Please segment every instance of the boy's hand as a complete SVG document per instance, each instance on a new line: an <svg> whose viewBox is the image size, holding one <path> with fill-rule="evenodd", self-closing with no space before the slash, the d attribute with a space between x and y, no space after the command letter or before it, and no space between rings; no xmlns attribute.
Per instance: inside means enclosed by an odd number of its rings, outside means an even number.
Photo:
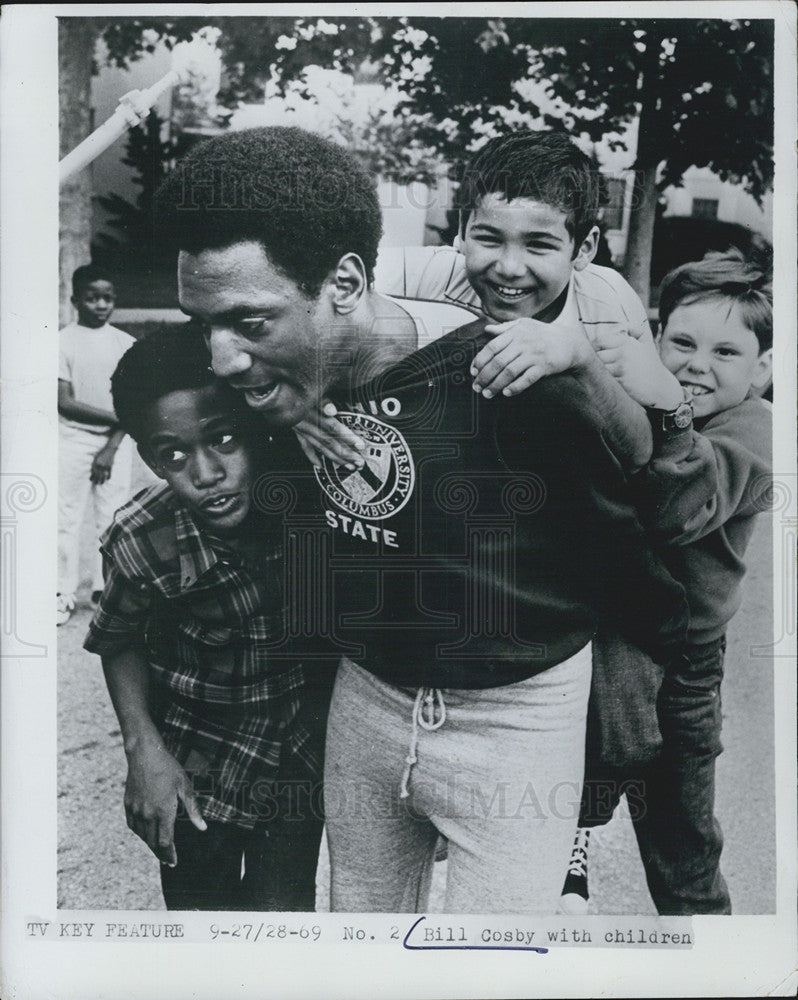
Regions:
<svg viewBox="0 0 798 1000"><path fill-rule="evenodd" d="M124 800L127 824L150 848L163 864L173 867L178 863L174 843L174 829L178 800L184 802L190 821L203 832L207 827L193 793L188 775L170 753L161 746L143 746L128 754L128 770Z"/></svg>
<svg viewBox="0 0 798 1000"><path fill-rule="evenodd" d="M673 410L683 402L684 395L678 380L662 364L653 341L649 338L637 339L615 329L604 329L596 333L594 343L598 357L630 396L642 406Z"/></svg>
<svg viewBox="0 0 798 1000"><path fill-rule="evenodd" d="M528 317L498 324L487 324L484 330L495 338L484 346L472 362L471 373L474 378L473 389L489 399L500 392L506 396L511 396L523 391L545 376L561 373L579 365L593 350L581 329L554 323L543 323Z"/></svg>
<svg viewBox="0 0 798 1000"><path fill-rule="evenodd" d="M90 478L91 482L96 485L100 485L106 482L110 477L116 452L116 447L106 443L95 455L91 465Z"/></svg>
<svg viewBox="0 0 798 1000"><path fill-rule="evenodd" d="M335 405L328 400L324 400L317 414L296 424L293 429L306 456L315 467L321 465L322 455L330 458L334 463L342 465L349 469L361 468L365 463L361 453L366 444L357 434L336 418L337 411Z"/></svg>

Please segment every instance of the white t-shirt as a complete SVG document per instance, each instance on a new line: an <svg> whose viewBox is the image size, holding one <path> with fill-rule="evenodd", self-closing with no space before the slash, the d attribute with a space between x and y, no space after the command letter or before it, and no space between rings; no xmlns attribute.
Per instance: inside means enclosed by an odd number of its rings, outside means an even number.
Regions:
<svg viewBox="0 0 798 1000"><path fill-rule="evenodd" d="M121 330L108 324L96 329L83 326L76 321L59 330L59 379L71 383L75 400L90 406L113 412L113 408L110 379L121 357L135 342L135 338ZM66 425L99 434L108 434L107 427L85 423L67 418L59 414L59 420Z"/></svg>
<svg viewBox="0 0 798 1000"><path fill-rule="evenodd" d="M452 331L470 323L482 316L478 310L446 302L407 298L390 295L388 297L410 315L415 324L418 337L418 349Z"/></svg>

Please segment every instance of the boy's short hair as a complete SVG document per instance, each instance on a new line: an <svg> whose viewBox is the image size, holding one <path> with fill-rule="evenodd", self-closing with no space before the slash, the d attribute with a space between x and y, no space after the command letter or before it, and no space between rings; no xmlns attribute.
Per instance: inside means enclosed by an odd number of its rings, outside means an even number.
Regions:
<svg viewBox="0 0 798 1000"><path fill-rule="evenodd" d="M110 271L100 265L92 263L78 267L73 273L72 278L72 294L73 298L79 297L89 284L101 280L114 284L114 279Z"/></svg>
<svg viewBox="0 0 798 1000"><path fill-rule="evenodd" d="M217 382L225 402L235 412L244 415L248 410L242 396L213 375L210 356L202 331L192 320L178 327L164 327L139 340L127 350L120 360L111 378L113 406L120 426L139 444L144 443L144 421L147 409L152 403L174 391L202 388Z"/></svg>
<svg viewBox="0 0 798 1000"><path fill-rule="evenodd" d="M735 246L724 252L711 251L701 260L684 264L667 273L661 284L659 309L660 329L664 329L673 310L678 306L709 298L722 298L738 305L745 325L755 333L758 341L760 354L772 347L773 328L772 307L772 269L770 255L763 250L758 251L756 256L747 256Z"/></svg>
<svg viewBox="0 0 798 1000"><path fill-rule="evenodd" d="M272 263L294 281L309 297L317 297L324 281L347 251L360 255L371 283L383 223L375 182L347 150L319 136L295 127L262 127L216 136L197 145L165 180L155 195L155 217L168 244L192 254L248 241L259 242Z"/></svg>
<svg viewBox="0 0 798 1000"><path fill-rule="evenodd" d="M567 230L577 247L597 223L603 189L600 173L591 161L565 133L552 131L522 131L492 139L476 153L466 167L458 193L457 203L461 211L461 234L464 229L469 214L487 194L500 194L508 201L519 198L526 198L554 207L565 213Z"/></svg>

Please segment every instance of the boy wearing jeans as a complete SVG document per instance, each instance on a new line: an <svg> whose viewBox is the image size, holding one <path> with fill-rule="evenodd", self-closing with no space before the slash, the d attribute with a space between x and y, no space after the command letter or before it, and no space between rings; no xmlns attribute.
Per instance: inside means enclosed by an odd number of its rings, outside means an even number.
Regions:
<svg viewBox="0 0 798 1000"><path fill-rule="evenodd" d="M692 619L677 667L667 670L656 708L664 746L658 758L634 777L642 808L632 817L651 895L660 914L730 914L729 892L719 866L723 835L714 814L715 761L721 750L721 689L727 625L740 606L745 553L757 514L765 508L770 484L772 427L769 404L757 397L770 381L772 365L772 306L768 272L734 250L676 268L663 280L660 303L660 365L643 374L630 363L623 343L602 352L608 366L632 396L650 407L654 431L654 455L645 476L646 501L654 528L667 544L661 552L675 578L685 586ZM610 820L618 796L598 809L597 789L619 785L614 776L593 774L588 766L578 839L582 856L567 879L564 906L571 912L587 912L587 831ZM669 419L672 406L682 392L689 401L683 420Z"/></svg>
<svg viewBox="0 0 798 1000"><path fill-rule="evenodd" d="M129 766L124 803L129 825L160 858L163 893L168 909L314 910L315 876L322 825L320 786L324 728L333 671L318 666L319 684L312 683L309 670L283 650L284 628L280 527L255 510L252 491L263 457L256 447L252 416L241 398L211 374L209 355L200 333L177 328L141 340L123 357L113 377L114 404L121 424L136 441L143 459L166 484L144 490L120 511L102 541L107 580L84 647L100 655L122 733Z"/></svg>

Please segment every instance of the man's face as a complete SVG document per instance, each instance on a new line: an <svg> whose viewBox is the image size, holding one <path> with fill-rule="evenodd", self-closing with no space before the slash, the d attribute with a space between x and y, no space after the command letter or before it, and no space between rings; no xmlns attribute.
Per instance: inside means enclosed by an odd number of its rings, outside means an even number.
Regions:
<svg viewBox="0 0 798 1000"><path fill-rule="evenodd" d="M215 373L244 394L249 407L259 411L272 426L291 426L305 417L319 402L334 378L336 342L335 314L325 285L317 299L308 298L291 278L273 265L260 244L252 241L223 248L205 250L195 254L180 252L178 264L178 280L181 309L205 325Z"/></svg>
<svg viewBox="0 0 798 1000"><path fill-rule="evenodd" d="M595 236L592 230L575 255L574 240L566 229L566 214L555 207L527 198L514 199L508 202L501 194L491 193L484 196L467 221L462 246L468 278L479 296L484 310L492 319L501 322L522 318L535 318L546 322L557 317L559 297L568 284L572 271L585 266L595 253Z"/></svg>

